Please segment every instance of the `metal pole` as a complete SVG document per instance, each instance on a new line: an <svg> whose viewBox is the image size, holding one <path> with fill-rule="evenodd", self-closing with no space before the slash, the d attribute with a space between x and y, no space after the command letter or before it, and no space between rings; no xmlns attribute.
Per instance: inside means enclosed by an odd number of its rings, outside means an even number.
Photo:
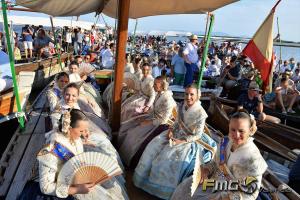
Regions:
<svg viewBox="0 0 300 200"><path fill-rule="evenodd" d="M51 26L54 37L54 42L56 50L58 55L58 59L60 66L61 70L63 70L63 69L61 61L60 50L59 48L58 50L57 39L55 31L53 24L53 18L51 15L50 18Z"/></svg>
<svg viewBox="0 0 300 200"><path fill-rule="evenodd" d="M136 38L136 32L138 23L138 19L136 19L135 28L134 29L133 40L131 48L130 55L131 55L135 44Z"/></svg>
<svg viewBox="0 0 300 200"><path fill-rule="evenodd" d="M17 107L18 112L22 112L21 104L18 91L18 87L17 83L15 70L14 63L14 57L11 44L10 41L10 36L8 27L7 12L7 5L5 1L6 0L1 0L2 4L2 10L4 25L6 37L7 44L9 57L11 70L13 82L14 96L15 94ZM25 126L24 125L24 116L20 116L18 119L20 126L21 130L23 130Z"/></svg>
<svg viewBox="0 0 300 200"><path fill-rule="evenodd" d="M214 16L215 15L211 14L210 19L210 21L208 33L206 38L207 38L205 45L204 51L202 55L201 66L199 74L198 82L197 86L199 87L197 88L201 88L201 85L203 73L206 61L206 59L208 51L208 46L209 48L211 34L214 21Z"/></svg>

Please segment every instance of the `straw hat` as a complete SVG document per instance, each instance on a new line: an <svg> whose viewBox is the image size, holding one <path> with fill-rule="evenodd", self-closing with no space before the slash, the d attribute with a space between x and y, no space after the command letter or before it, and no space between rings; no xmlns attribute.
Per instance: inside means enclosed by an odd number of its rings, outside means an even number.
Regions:
<svg viewBox="0 0 300 200"><path fill-rule="evenodd" d="M198 40L198 39L197 35L193 34L192 36L191 34L190 40Z"/></svg>

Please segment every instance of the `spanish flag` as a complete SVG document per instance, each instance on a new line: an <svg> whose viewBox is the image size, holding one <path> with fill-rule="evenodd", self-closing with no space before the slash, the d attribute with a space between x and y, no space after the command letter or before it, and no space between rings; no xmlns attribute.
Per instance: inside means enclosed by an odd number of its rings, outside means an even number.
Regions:
<svg viewBox="0 0 300 200"><path fill-rule="evenodd" d="M274 58L273 49L273 22L276 5L277 6L281 0L279 0L276 4L272 9L270 13L256 32L253 37L249 42L244 49L242 53L250 58L254 64L255 67L260 71L264 89L271 83L269 89L272 85L273 71L273 62Z"/></svg>

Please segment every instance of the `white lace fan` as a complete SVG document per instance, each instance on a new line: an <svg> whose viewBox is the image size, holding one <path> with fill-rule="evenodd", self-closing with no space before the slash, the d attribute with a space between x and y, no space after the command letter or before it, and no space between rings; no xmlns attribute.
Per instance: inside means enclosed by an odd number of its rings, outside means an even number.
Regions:
<svg viewBox="0 0 300 200"><path fill-rule="evenodd" d="M122 171L118 164L115 160L104 154L96 152L86 152L81 154L80 154L73 157L64 164L58 176L57 181L58 186L61 185L65 185L69 186L75 184L79 184L92 183L99 184L104 182L110 179L115 176L122 174ZM93 196L96 194L90 194L98 191L97 189L84 196L88 199L88 196ZM82 196L84 195L79 195Z"/></svg>
<svg viewBox="0 0 300 200"><path fill-rule="evenodd" d="M191 196L193 196L195 192L199 185L201 178L201 167L200 154L199 149L196 154L195 166L194 169L192 179L191 192Z"/></svg>

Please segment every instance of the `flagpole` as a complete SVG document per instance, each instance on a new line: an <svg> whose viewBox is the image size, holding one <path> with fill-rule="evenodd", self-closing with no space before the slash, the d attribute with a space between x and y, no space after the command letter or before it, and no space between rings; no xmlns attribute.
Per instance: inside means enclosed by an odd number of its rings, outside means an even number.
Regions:
<svg viewBox="0 0 300 200"><path fill-rule="evenodd" d="M280 47L279 45L280 49L280 62L282 59L282 52L281 39L279 28L279 20L277 16L277 28L279 37L279 41Z"/></svg>
<svg viewBox="0 0 300 200"><path fill-rule="evenodd" d="M210 22L208 32L205 43L205 47L202 55L201 66L199 74L198 82L197 86L199 87L197 88L201 88L201 84L203 75L204 67L205 67L206 59L208 51L212 29L214 22L214 16L212 13L210 16Z"/></svg>
<svg viewBox="0 0 300 200"><path fill-rule="evenodd" d="M273 6L272 11L273 12L274 12L276 8L281 1L282 0L278 0L278 2Z"/></svg>
<svg viewBox="0 0 300 200"><path fill-rule="evenodd" d="M15 69L14 62L14 57L11 43L10 39L10 35L8 27L7 12L7 5L5 1L6 0L2 0L2 11L3 17L4 27L3 27L5 31L6 37L7 48L10 62L10 65L13 82L13 86L14 94L16 99L17 109L20 114L22 111L21 102L19 97L18 86L17 82ZM22 130L24 130L25 125L24 124L24 116L20 116L18 119L21 129Z"/></svg>

